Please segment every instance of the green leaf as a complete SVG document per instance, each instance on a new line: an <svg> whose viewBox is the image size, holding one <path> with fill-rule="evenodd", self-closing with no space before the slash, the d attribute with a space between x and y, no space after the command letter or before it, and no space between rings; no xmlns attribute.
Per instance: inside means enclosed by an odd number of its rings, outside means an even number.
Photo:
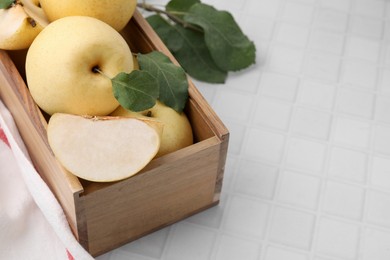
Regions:
<svg viewBox="0 0 390 260"><path fill-rule="evenodd" d="M203 34L196 31L190 30L184 28L179 25L175 25L174 27L179 37L182 38L185 43L182 48L173 52L176 58L187 72L190 75L197 79L207 82L212 83L224 83L227 77L227 71L223 71L217 66L212 58L203 38Z"/></svg>
<svg viewBox="0 0 390 260"><path fill-rule="evenodd" d="M219 11L209 5L199 3L192 6L184 17L184 20L200 27L204 30L205 36L205 41L215 62L222 70L231 71L235 71L243 69L255 63L255 57L256 49L254 43L249 40L243 33L231 14L225 11Z"/></svg>
<svg viewBox="0 0 390 260"><path fill-rule="evenodd" d="M113 92L115 97L121 105L125 108L136 112L145 110L150 108L154 106L159 95L158 83L155 77L148 72L144 71L135 70L130 73L120 73L111 79L113 88Z"/></svg>
<svg viewBox="0 0 390 260"><path fill-rule="evenodd" d="M11 6L14 2L14 0L0 0L0 9L6 9L10 7L11 7Z"/></svg>
<svg viewBox="0 0 390 260"><path fill-rule="evenodd" d="M200 3L200 0L171 0L166 6L166 11L167 11L177 16L182 18L184 15L184 13L188 12L191 6L197 3Z"/></svg>
<svg viewBox="0 0 390 260"><path fill-rule="evenodd" d="M183 45L183 39L177 37L176 32L172 26L173 25L169 24L164 18L157 14L147 17L146 19L148 22L156 32L172 53L173 52L179 50Z"/></svg>
<svg viewBox="0 0 390 260"><path fill-rule="evenodd" d="M174 64L171 61L167 56L162 53L157 51L154 51L147 54L138 54L138 60L140 67L141 71L147 71L156 78L158 83L160 92L159 96L159 100L163 102L166 105L174 109L179 112L182 112L186 104L188 97L188 82L187 77L185 71L181 67Z"/></svg>
<svg viewBox="0 0 390 260"><path fill-rule="evenodd" d="M194 78L205 82L214 83L224 83L227 76L227 72L222 70L217 66L212 58L204 40L204 36L202 33L184 28L179 25L173 26L170 24L159 15L154 15L147 18L148 21L156 32L188 74Z"/></svg>

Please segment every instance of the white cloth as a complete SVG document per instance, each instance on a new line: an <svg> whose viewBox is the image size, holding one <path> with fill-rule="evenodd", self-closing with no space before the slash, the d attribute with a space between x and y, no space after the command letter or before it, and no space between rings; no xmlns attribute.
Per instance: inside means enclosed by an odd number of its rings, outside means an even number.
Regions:
<svg viewBox="0 0 390 260"><path fill-rule="evenodd" d="M0 99L0 259L15 260L27 259L32 260L86 260L93 259L78 242L73 235L60 205L33 166L10 113Z"/></svg>

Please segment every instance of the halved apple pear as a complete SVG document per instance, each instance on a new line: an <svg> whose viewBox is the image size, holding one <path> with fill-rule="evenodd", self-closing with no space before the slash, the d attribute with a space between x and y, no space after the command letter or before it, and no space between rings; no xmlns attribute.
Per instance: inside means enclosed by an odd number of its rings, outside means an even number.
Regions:
<svg viewBox="0 0 390 260"><path fill-rule="evenodd" d="M50 146L54 154L63 167L73 174L83 179L95 182L109 182L121 180L132 176L141 170L154 158L158 151L160 146L160 141L163 125L157 122L150 121L150 122L133 118L117 117L93 117L57 113L52 115L48 123L47 133Z"/></svg>
<svg viewBox="0 0 390 260"><path fill-rule="evenodd" d="M14 3L8 8L4 9L0 9L0 49L9 50L19 50L28 48L36 37L49 22L43 11L39 6L38 0L19 0Z"/></svg>

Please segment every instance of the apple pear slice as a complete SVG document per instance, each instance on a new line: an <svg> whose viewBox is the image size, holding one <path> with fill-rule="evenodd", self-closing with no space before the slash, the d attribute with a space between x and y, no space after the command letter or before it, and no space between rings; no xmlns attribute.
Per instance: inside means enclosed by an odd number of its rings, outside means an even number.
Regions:
<svg viewBox="0 0 390 260"><path fill-rule="evenodd" d="M38 6L39 4L37 0L21 0L6 9L0 9L0 49L11 50L19 50L28 48L36 37L49 23L42 9Z"/></svg>
<svg viewBox="0 0 390 260"><path fill-rule="evenodd" d="M159 149L163 125L157 122L141 120L139 119L122 117L99 117L83 116L60 113L57 113L52 115L48 123L47 133L50 146L54 154L60 163L69 171L73 174L83 179L96 182L108 182L121 180L129 177L137 173L147 165L155 156Z"/></svg>

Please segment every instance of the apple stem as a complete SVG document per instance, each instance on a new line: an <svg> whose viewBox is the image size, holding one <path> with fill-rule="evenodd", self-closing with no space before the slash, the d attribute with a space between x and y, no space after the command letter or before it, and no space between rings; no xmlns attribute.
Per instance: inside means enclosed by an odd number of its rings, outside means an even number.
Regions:
<svg viewBox="0 0 390 260"><path fill-rule="evenodd" d="M98 73L102 75L107 78L111 79L112 78L108 76L108 75L101 71L98 65L97 65L93 67L92 68L92 72L94 73Z"/></svg>

